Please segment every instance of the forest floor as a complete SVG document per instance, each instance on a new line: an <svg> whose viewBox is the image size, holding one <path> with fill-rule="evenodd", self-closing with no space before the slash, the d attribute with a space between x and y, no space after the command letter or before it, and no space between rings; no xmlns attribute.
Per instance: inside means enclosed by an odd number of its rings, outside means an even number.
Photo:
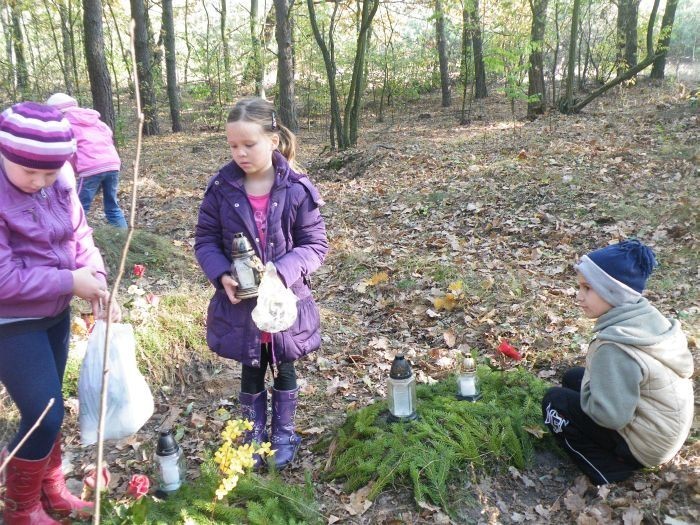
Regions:
<svg viewBox="0 0 700 525"><path fill-rule="evenodd" d="M361 492L346 494L341 483L322 480L329 453L312 451L310 447L340 425L347 411L384 397L387 371L395 353L403 351L411 360L421 383L450 375L460 352L472 349L505 369L514 366L494 351L500 340L507 339L525 355L520 364L554 385L568 367L582 364L593 324L581 317L574 304L575 276L571 264L582 254L619 238L636 236L654 247L661 265L649 281L647 296L660 310L681 320L699 369L700 289L698 209L700 205L700 114L683 86L639 84L596 101L577 116L550 114L534 122L512 119L508 102L497 94L474 106L470 125L458 126L457 109L442 109L434 98L392 113L386 123L364 121L357 149L340 154L328 153L324 129L301 130L299 157L327 202L323 209L331 248L325 264L312 278L323 322L323 348L297 363L302 394L297 421L304 443L295 465L281 474L292 483L301 483L310 471L323 516L328 524L497 523L626 523L680 524L700 522L700 420L680 454L664 467L638 473L624 483L599 488L588 484L569 461L553 451L540 451L526 470L504 469L454 483L454 494L463 494L451 518L434 506L414 501L407 487L395 487L369 502ZM208 355L199 349L186 359L151 365L176 369L180 382L154 390L158 413L138 436L107 449L114 493L122 493L131 473L147 470L154 426L166 421L185 429L181 441L194 476L205 449L215 447L222 424L221 408L236 415L240 367ZM223 132L191 132L144 139L136 227L158 234L191 259L196 213L208 178L229 159ZM193 265L181 275L150 277L151 268L136 284L162 298L177 294L191 296L193 309L205 304L210 291ZM73 459L88 464L91 450L79 449L74 404L69 402L66 434ZM127 204L132 153L125 151L122 201ZM462 293L450 294L450 285L462 281ZM89 220L100 223L99 213L93 209Z"/></svg>

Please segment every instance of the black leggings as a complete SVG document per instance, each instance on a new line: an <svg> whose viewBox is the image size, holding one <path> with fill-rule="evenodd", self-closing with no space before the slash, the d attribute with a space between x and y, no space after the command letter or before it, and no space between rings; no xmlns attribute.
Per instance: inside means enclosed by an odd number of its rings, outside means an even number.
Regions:
<svg viewBox="0 0 700 525"><path fill-rule="evenodd" d="M243 393L256 394L264 390L265 386L265 378L268 367L272 370L274 378L274 387L276 390L283 391L295 390L297 387L296 374L294 362L287 362L277 363L273 366L271 355L271 345L268 343L261 345L261 367L255 367L244 365L242 367L241 390ZM276 368L277 374L274 374Z"/></svg>
<svg viewBox="0 0 700 525"><path fill-rule="evenodd" d="M580 402L580 390L584 371L584 367L575 367L564 374L562 387L553 387L548 390L543 399L542 406L545 423L559 444L594 484L599 485L625 480L643 466L634 457L623 437L617 431L597 425L582 409Z"/></svg>

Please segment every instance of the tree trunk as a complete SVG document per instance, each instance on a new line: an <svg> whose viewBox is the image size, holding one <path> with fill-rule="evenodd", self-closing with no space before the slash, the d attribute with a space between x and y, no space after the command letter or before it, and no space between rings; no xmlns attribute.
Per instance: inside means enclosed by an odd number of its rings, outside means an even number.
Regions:
<svg viewBox="0 0 700 525"><path fill-rule="evenodd" d="M62 48L59 44L56 28L54 23L53 14L47 0L42 0L45 8L50 29L56 52L56 56L60 67L66 89L66 93L70 93L70 87L73 82L69 73Z"/></svg>
<svg viewBox="0 0 700 525"><path fill-rule="evenodd" d="M4 2L0 4L2 9L0 13L2 18L3 34L5 42L5 54L7 63L9 67L7 69L7 85L11 87L12 91L12 99L16 98L14 91L15 87L15 78L14 73L15 69L14 64L14 58L12 48L12 23L9 3Z"/></svg>
<svg viewBox="0 0 700 525"><path fill-rule="evenodd" d="M174 21L172 0L162 0L162 27L165 49L165 62L166 68L167 88L173 132L178 132L182 131L182 125L180 117L180 101L179 90L177 82ZM225 0L221 2L225 5Z"/></svg>
<svg viewBox="0 0 700 525"><path fill-rule="evenodd" d="M277 81L278 85L280 118L283 124L293 131L298 131L298 124L296 107L294 95L295 87L294 83L292 33L290 20L291 14L291 3L287 0L274 0L274 5L276 20L275 31L278 53Z"/></svg>
<svg viewBox="0 0 700 525"><path fill-rule="evenodd" d="M79 55L77 51L79 47L76 44L76 35L77 31L75 25L80 16L80 13L75 13L73 7L73 0L67 0L67 6L66 17L68 37L70 42L71 59L73 70L73 76L76 93L81 92L81 85L80 76L78 70L78 59ZM85 42L83 42L83 48L85 48ZM81 5L79 1L77 5Z"/></svg>
<svg viewBox="0 0 700 525"><path fill-rule="evenodd" d="M24 53L24 45L21 18L21 8L18 4L18 0L11 0L10 3L11 10L12 30L13 43L15 59L15 66L16 72L15 76L16 82L16 88L23 97L28 95L29 81L28 71Z"/></svg>
<svg viewBox="0 0 700 525"><path fill-rule="evenodd" d="M464 0L467 2L472 2L471 6L472 8L470 15L472 26L472 40L474 60L475 90L475 98L478 99L486 98L488 96L487 92L485 70L483 55L483 49L480 25L479 4L479 0Z"/></svg>
<svg viewBox="0 0 700 525"><path fill-rule="evenodd" d="M570 108L574 107L573 93L576 59L576 45L578 33L580 6L581 0L574 0L569 43L566 84L565 91L565 95L560 102L560 111L568 113Z"/></svg>
<svg viewBox="0 0 700 525"><path fill-rule="evenodd" d="M544 37L546 26L546 13L548 0L530 0L530 7L532 12L531 35L531 50L529 58L528 81L529 79L528 92L528 102L527 117L532 120L544 113L546 104L546 97L544 75L543 53Z"/></svg>
<svg viewBox="0 0 700 525"><path fill-rule="evenodd" d="M114 130L115 126L115 115L114 111L112 87L104 52L104 46L102 16L102 5L101 0L83 0L84 48L92 96L93 108L100 113L103 121Z"/></svg>
<svg viewBox="0 0 700 525"><path fill-rule="evenodd" d="M110 2L107 2L107 6L110 12L110 16L114 25L114 31L116 34L119 45L123 63L126 70L130 72L132 70L130 53L125 48L122 36L114 10ZM134 87L132 75L129 73L127 83L130 94L133 96L134 91Z"/></svg>
<svg viewBox="0 0 700 525"><path fill-rule="evenodd" d="M251 70L255 85L255 93L260 97L265 97L264 82L263 53L262 52L258 24L258 0L250 0L250 28L252 55L251 62Z"/></svg>
<svg viewBox="0 0 700 525"><path fill-rule="evenodd" d="M372 21L377 11L379 4L379 0L364 0L362 3L361 20L360 29L358 34L353 71L347 100L345 108L345 121L343 127L343 132L345 135L345 142L350 146L355 146L357 142L357 133L359 122L359 118L363 88L363 82L364 64L366 56L367 44Z"/></svg>
<svg viewBox="0 0 700 525"><path fill-rule="evenodd" d="M443 7L442 0L435 0L435 13L436 35L440 74L440 78L442 98L442 107L449 107L451 104L450 83L448 67L448 58Z"/></svg>
<svg viewBox="0 0 700 525"><path fill-rule="evenodd" d="M656 49L657 55L652 67L650 78L655 79L663 79L667 53L669 47L676 9L678 4L678 0L668 0L666 6L663 17Z"/></svg>
<svg viewBox="0 0 700 525"><path fill-rule="evenodd" d="M555 30L555 43L553 51L553 59L551 75L552 105L553 106L555 105L557 89L557 78L558 60L560 43L559 9L560 5L559 0L555 0L554 14Z"/></svg>
<svg viewBox="0 0 700 525"><path fill-rule="evenodd" d="M469 68L469 64L472 60L471 54L472 44L472 36L470 16L469 0L463 0L462 19L461 51L460 64L460 81L465 85L469 80L468 72Z"/></svg>
<svg viewBox="0 0 700 525"><path fill-rule="evenodd" d="M610 81L584 99L568 109L568 113L577 113L592 101L620 83L631 78L655 62L661 53L657 52L655 55L651 45L651 37L659 2L661 0L655 0L653 8L647 26L647 55L644 60L621 75ZM670 4L678 0L669 0L665 10L672 9L675 11L675 6ZM660 43L664 33L662 32L659 38L659 42L657 45L657 49L661 47Z"/></svg>
<svg viewBox="0 0 700 525"><path fill-rule="evenodd" d="M63 57L63 63L64 75L66 86L66 92L71 95L75 92L74 82L76 65L73 62L73 54L71 47L72 46L67 18L67 11L65 6L63 0L57 0L55 3L57 6L60 19L61 45L61 49Z"/></svg>
<svg viewBox="0 0 700 525"><path fill-rule="evenodd" d="M150 48L144 0L130 0L131 14L134 21L134 44L139 90L144 116L143 131L145 135L156 135L160 133L157 115L157 104L152 73L152 57Z"/></svg>
<svg viewBox="0 0 700 525"><path fill-rule="evenodd" d="M334 4L334 10L329 29L329 41L327 45L320 31L317 20L314 4L314 0L307 0L308 13L314 36L322 54L326 71L329 88L331 112L331 126L330 135L331 145L334 149L336 145L334 137L337 137L337 148L344 149L349 146L344 140L342 130L343 126L340 111L340 107L335 78L336 74L336 65L332 57L334 24L335 14L338 8L338 4Z"/></svg>
<svg viewBox="0 0 700 525"><path fill-rule="evenodd" d="M185 59L184 68L184 82L187 86L188 78L189 62L193 47L189 37L188 24L189 26L189 0L185 0L185 9L184 32L184 38L187 50Z"/></svg>
<svg viewBox="0 0 700 525"><path fill-rule="evenodd" d="M230 100L232 96L231 56L230 49L227 26L227 0L220 0L220 34L223 53L224 73L224 91L226 95L226 99Z"/></svg>
<svg viewBox="0 0 700 525"><path fill-rule="evenodd" d="M640 0L618 0L617 33L617 49L618 75L622 74L628 69L635 66L637 62L637 28L639 4Z"/></svg>

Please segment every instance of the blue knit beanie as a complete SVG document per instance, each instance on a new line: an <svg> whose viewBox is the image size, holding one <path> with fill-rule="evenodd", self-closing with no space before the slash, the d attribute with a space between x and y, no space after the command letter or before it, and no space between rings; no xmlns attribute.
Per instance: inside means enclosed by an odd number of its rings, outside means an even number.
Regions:
<svg viewBox="0 0 700 525"><path fill-rule="evenodd" d="M654 253L651 249L635 239L625 241L596 250L583 257L575 267L584 277L588 283L605 301L614 306L637 301L645 288L647 280L657 264Z"/></svg>

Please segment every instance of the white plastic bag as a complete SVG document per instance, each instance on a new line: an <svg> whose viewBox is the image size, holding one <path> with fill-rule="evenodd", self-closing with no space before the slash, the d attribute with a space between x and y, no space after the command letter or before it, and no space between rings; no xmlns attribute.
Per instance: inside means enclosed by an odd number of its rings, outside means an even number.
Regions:
<svg viewBox="0 0 700 525"><path fill-rule="evenodd" d="M261 280L258 291L257 305L252 312L252 318L258 328L264 332L274 333L286 330L293 324L297 316L296 297L292 291L285 287L278 275L274 263L268 262Z"/></svg>
<svg viewBox="0 0 700 525"><path fill-rule="evenodd" d="M128 324L114 323L110 328L109 374L104 431L104 439L121 439L137 432L153 414L154 402L150 389L137 367L135 352L135 339L132 326ZM104 347L106 327L105 321L97 321L89 337L87 351L81 367L78 386L80 432L82 445L91 445L97 441Z"/></svg>

